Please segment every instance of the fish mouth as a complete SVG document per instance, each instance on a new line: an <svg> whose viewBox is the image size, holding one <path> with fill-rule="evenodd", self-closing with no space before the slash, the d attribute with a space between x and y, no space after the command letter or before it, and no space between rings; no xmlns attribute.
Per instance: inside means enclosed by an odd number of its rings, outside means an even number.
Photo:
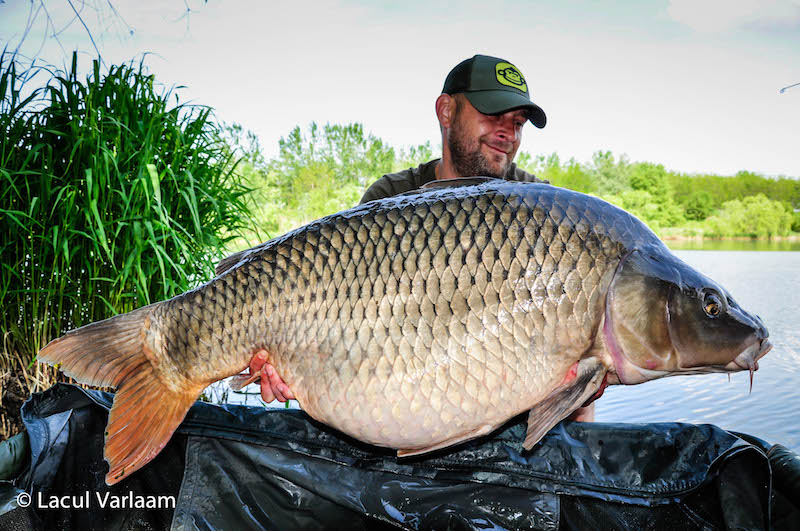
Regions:
<svg viewBox="0 0 800 531"><path fill-rule="evenodd" d="M749 370L750 382L750 391L752 391L753 379L754 372L759 369L758 361L772 349L773 345L768 337L755 342L743 351L732 361L725 366L723 370L726 372L739 372L745 370Z"/></svg>

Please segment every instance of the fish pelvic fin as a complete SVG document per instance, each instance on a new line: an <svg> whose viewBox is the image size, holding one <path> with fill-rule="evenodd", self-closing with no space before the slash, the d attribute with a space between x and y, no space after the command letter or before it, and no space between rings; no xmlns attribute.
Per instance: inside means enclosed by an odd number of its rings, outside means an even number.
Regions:
<svg viewBox="0 0 800 531"><path fill-rule="evenodd" d="M599 390L603 382L607 369L597 358L590 357L581 360L578 364L576 376L564 384L558 387L543 400L534 406L529 412L526 437L523 446L528 451L545 436L544 435L558 423L580 407Z"/></svg>
<svg viewBox="0 0 800 531"><path fill-rule="evenodd" d="M39 352L37 359L42 362L60 366L61 371L83 384L117 388L106 429L104 457L111 467L105 479L108 485L115 484L153 459L164 447L204 387L203 385L165 386L154 369L155 361L145 342L146 332L150 325L152 307L146 307L76 329L52 341Z"/></svg>

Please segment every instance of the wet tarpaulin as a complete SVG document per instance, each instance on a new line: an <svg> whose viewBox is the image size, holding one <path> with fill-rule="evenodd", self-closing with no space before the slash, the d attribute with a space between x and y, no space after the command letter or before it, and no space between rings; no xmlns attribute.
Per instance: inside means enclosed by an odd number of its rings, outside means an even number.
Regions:
<svg viewBox="0 0 800 531"><path fill-rule="evenodd" d="M661 424L645 425L561 422L530 453L522 449L525 427L521 417L491 436L421 457L399 459L390 451L365 445L310 419L301 411L196 403L168 445L149 465L112 487L105 486L104 476L108 468L102 457L103 434L113 395L60 384L32 398L21 408L31 447L31 464L15 482L15 487L31 495L32 505L5 511L0 521L26 528L57 529L507 529L768 529L776 523L773 478L765 449L711 425ZM781 527L797 515L791 501L779 497Z"/></svg>

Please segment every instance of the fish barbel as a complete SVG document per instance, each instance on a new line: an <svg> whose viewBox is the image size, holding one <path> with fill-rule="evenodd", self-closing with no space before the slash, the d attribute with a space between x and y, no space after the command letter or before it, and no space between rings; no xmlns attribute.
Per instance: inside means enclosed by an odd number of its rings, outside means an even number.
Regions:
<svg viewBox="0 0 800 531"><path fill-rule="evenodd" d="M149 462L164 446L204 387L245 370L255 351L263 348L308 415L365 442L397 449L400 456L423 453L487 434L515 415L530 410L525 448L530 449L548 430L608 384L633 384L667 375L752 370L771 347L767 331L759 318L744 311L722 287L682 262L637 218L598 198L544 184L491 180L479 184L443 186L368 203L327 217L221 261L215 279L177 297L74 330L48 344L37 356L85 384L117 387L107 429L105 456L111 467L105 481L111 485Z"/></svg>

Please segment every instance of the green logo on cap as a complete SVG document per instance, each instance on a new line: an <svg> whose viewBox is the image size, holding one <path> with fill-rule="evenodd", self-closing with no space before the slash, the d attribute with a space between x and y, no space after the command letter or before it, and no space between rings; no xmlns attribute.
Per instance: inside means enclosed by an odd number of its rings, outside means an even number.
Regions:
<svg viewBox="0 0 800 531"><path fill-rule="evenodd" d="M504 62L496 63L496 77L499 83L519 90L523 92L527 92L527 86L524 78L519 70L512 64Z"/></svg>

